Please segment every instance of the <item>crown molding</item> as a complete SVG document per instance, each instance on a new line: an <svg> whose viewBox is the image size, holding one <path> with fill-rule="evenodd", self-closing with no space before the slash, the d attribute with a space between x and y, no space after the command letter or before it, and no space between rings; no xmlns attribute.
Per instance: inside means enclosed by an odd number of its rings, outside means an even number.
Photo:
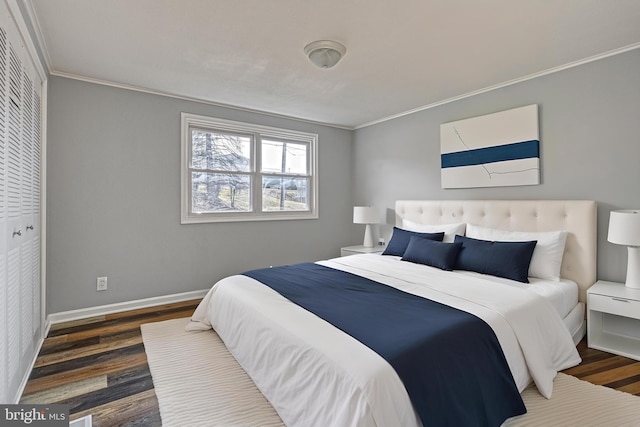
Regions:
<svg viewBox="0 0 640 427"><path fill-rule="evenodd" d="M420 107L373 121L358 125L353 128L355 130L371 126L402 117L437 107L443 105L499 89L530 80L559 72L582 65L638 49L640 48L640 42L639 42L579 60L531 74L477 90Z"/></svg>
<svg viewBox="0 0 640 427"><path fill-rule="evenodd" d="M51 70L50 75L101 85L155 95L203 104L255 114L317 125L347 130L352 130L355 128L342 125L317 121L260 110L243 107L217 102L195 97L187 96L169 92L135 85L131 85L74 74Z"/></svg>

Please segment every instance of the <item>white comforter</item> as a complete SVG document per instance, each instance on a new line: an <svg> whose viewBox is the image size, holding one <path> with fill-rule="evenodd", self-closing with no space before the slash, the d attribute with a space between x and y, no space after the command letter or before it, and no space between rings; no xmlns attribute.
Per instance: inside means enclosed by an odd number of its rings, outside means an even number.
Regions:
<svg viewBox="0 0 640 427"><path fill-rule="evenodd" d="M231 276L220 281L209 292L194 313L188 330L215 329L235 357L288 426L421 426L404 387L392 367L376 353L336 328L284 298L270 288L246 276ZM520 287L494 281L487 277L476 277L401 261L395 257L372 255L356 255L319 262L326 266L350 272L471 313L486 321L494 329L520 392L533 380L544 397L551 397L553 380L558 372L581 362L571 337L555 309L541 297Z"/></svg>

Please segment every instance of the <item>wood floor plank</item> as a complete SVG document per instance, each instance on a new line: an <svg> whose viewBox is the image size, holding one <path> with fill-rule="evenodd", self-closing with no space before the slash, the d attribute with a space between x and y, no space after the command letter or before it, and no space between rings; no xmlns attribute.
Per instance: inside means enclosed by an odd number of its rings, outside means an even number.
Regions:
<svg viewBox="0 0 640 427"><path fill-rule="evenodd" d="M147 363L146 354L135 354L121 357L108 363L86 366L81 368L68 370L45 376L29 380L24 392L28 394L33 392L71 383L95 376L110 374L128 369L134 366L142 365Z"/></svg>
<svg viewBox="0 0 640 427"><path fill-rule="evenodd" d="M109 350L93 355L86 356L75 359L60 362L55 364L36 367L32 369L30 378L34 379L62 372L90 366L98 366L107 365L116 361L122 357L137 354L144 354L144 344L138 344L118 349Z"/></svg>
<svg viewBox="0 0 640 427"><path fill-rule="evenodd" d="M128 369L107 375L107 383L109 387L124 383L146 379L148 376L150 379L151 375L150 370L148 364L144 364L146 365L141 365L132 367Z"/></svg>
<svg viewBox="0 0 640 427"><path fill-rule="evenodd" d="M59 335L66 335L66 342L70 342L89 338L99 336L115 335L116 334L139 329L141 324L183 317L188 317L193 313L193 309L184 309L174 312L157 315L148 315L139 317L132 320L125 318L102 322L98 324L99 326L87 328L85 327L78 327L72 331L62 330L67 333Z"/></svg>
<svg viewBox="0 0 640 427"><path fill-rule="evenodd" d="M160 414L158 409L149 408L146 412L141 414L134 420L132 420L124 425L127 427L161 427L162 425Z"/></svg>
<svg viewBox="0 0 640 427"><path fill-rule="evenodd" d="M105 316L102 315L92 317L79 319L72 321L58 323L50 325L50 332L54 332L61 329L71 328L76 326L88 324L100 322L105 320Z"/></svg>
<svg viewBox="0 0 640 427"><path fill-rule="evenodd" d="M100 341L100 337L98 336L87 338L83 340L69 341L67 339L67 335L61 335L55 337L47 338L44 340L39 356L43 356L49 354L63 351L94 344L98 344Z"/></svg>
<svg viewBox="0 0 640 427"><path fill-rule="evenodd" d="M137 329L125 332L119 334L102 336L99 337L99 343L110 343L122 340L125 340L132 337L141 337L141 331L138 327Z"/></svg>
<svg viewBox="0 0 640 427"><path fill-rule="evenodd" d="M581 354L582 361L587 364L599 361L610 358L612 354L597 350L588 348L580 352Z"/></svg>
<svg viewBox="0 0 640 427"><path fill-rule="evenodd" d="M640 362L634 362L621 367L619 367L583 377L581 379L598 385L602 385L614 382L615 381L638 374L640 367Z"/></svg>
<svg viewBox="0 0 640 427"><path fill-rule="evenodd" d="M142 344L142 336L138 331L134 331L115 336L95 344L79 346L66 350L53 353L49 353L38 357L34 365L36 368L50 365L102 353L112 350L133 346L138 344Z"/></svg>
<svg viewBox="0 0 640 427"><path fill-rule="evenodd" d="M150 375L127 382L123 382L100 389L89 392L81 396L75 396L68 399L61 400L60 403L70 405L70 412L81 412L96 406L101 406L117 400L149 390L153 390L153 384L151 376Z"/></svg>
<svg viewBox="0 0 640 427"><path fill-rule="evenodd" d="M115 313L105 315L106 320L125 318L130 318L144 314L153 314L162 312L166 313L183 309L188 309L193 311L195 306L199 305L200 300L190 300L186 301L155 306L134 310Z"/></svg>
<svg viewBox="0 0 640 427"><path fill-rule="evenodd" d="M69 419L73 420L91 414L93 421L93 427L116 427L130 425L161 426L157 399L154 390L147 390L143 392L133 395L79 412L72 414ZM140 420L149 417L150 412L157 413L157 418L148 418L153 422L146 424L139 424Z"/></svg>
<svg viewBox="0 0 640 427"><path fill-rule="evenodd" d="M82 339L69 339L69 335L67 334L50 337L48 337L44 340L43 345L39 354L40 356L56 352L59 352L99 343L108 342L120 339L128 335L135 336L141 336L139 329L131 329L133 330L111 335L98 335L92 336Z"/></svg>
<svg viewBox="0 0 640 427"><path fill-rule="evenodd" d="M180 317L187 317L191 315L197 305L189 301L156 307L151 307L119 313L115 313L98 317L91 318L89 322L85 323L80 320L64 324L56 325L56 329L52 327L49 333L51 337L68 334L71 332L79 333L83 331L96 331L103 326L107 327L125 322L132 322L140 320L144 323L149 319L157 318L160 316L169 316L173 318ZM71 326L66 327L64 326L71 324Z"/></svg>
<svg viewBox="0 0 640 427"><path fill-rule="evenodd" d="M618 389L629 385L638 382L636 383L640 384L640 374L636 375L635 375L625 378L619 379L610 383L604 384L608 387Z"/></svg>
<svg viewBox="0 0 640 427"><path fill-rule="evenodd" d="M63 346L68 343L67 340L67 336L66 334L64 335L52 336L48 336L44 341L42 347L43 350L48 350L52 347L61 346ZM96 342L100 339L97 337L93 337L93 338Z"/></svg>
<svg viewBox="0 0 640 427"><path fill-rule="evenodd" d="M583 363L573 368L569 368L563 372L569 375L575 376L580 378L591 375L610 370L611 369L628 365L633 363L633 361L627 358L620 356L615 356L611 357L610 354L608 358L602 359L589 363Z"/></svg>
<svg viewBox="0 0 640 427"><path fill-rule="evenodd" d="M638 395L640 396L640 381L638 381L633 383L617 388L618 390L626 392L631 394Z"/></svg>
<svg viewBox="0 0 640 427"><path fill-rule="evenodd" d="M62 385L23 395L19 403L26 404L38 404L42 402L51 403L58 403L64 400L69 399L99 390L108 388L108 380L106 375L101 375Z"/></svg>

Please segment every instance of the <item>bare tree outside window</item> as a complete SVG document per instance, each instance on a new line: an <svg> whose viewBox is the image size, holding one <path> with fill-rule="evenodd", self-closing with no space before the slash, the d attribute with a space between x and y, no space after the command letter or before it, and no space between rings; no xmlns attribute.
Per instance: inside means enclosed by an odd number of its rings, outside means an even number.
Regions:
<svg viewBox="0 0 640 427"><path fill-rule="evenodd" d="M192 133L192 211L196 213L228 211L251 211L251 206L251 153L251 137L247 136L213 132L194 129Z"/></svg>

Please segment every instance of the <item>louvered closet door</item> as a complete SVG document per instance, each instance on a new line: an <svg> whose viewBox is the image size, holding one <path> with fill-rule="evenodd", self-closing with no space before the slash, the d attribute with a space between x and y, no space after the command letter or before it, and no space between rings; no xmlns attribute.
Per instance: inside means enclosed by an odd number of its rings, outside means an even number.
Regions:
<svg viewBox="0 0 640 427"><path fill-rule="evenodd" d="M41 237L40 223L41 217L41 192L42 120L42 109L40 92L41 82L38 86L34 86L32 91L33 99L33 119L34 117L31 152L32 161L31 168L31 185L32 189L31 194L32 202L31 206L32 212L30 225L27 226L27 233L32 242L31 259L32 313L32 338L37 340L43 333L42 328L43 323L42 318L44 314L41 309L42 305L41 297L42 293L41 286L41 252L40 247Z"/></svg>
<svg viewBox="0 0 640 427"><path fill-rule="evenodd" d="M13 403L17 397L21 383L26 377L42 334L40 262L40 196L41 122L41 95L42 82L22 42L17 28L12 20L6 5L3 1L0 12L0 204L0 335L0 403Z"/></svg>
<svg viewBox="0 0 640 427"><path fill-rule="evenodd" d="M9 342L8 317L7 309L9 305L8 298L8 288L6 262L7 247L6 242L7 216L6 191L7 171L8 112L8 77L6 71L7 36L3 25L0 29L0 334L3 334L0 338L0 402L8 404L8 384L9 380L8 359L8 346Z"/></svg>

